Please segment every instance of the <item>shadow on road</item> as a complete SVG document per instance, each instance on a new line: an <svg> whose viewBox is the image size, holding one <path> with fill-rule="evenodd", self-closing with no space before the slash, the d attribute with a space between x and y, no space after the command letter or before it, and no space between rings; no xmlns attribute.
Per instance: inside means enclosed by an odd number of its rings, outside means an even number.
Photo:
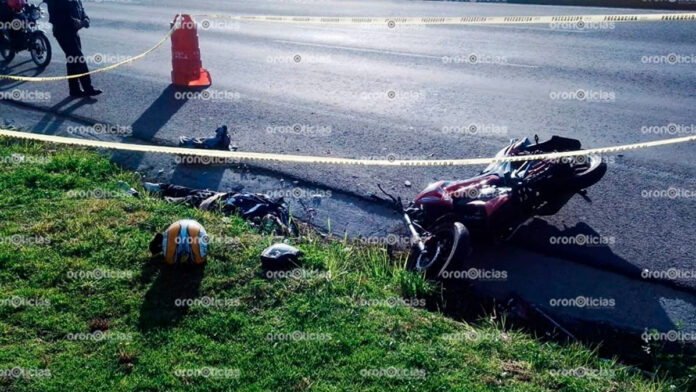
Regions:
<svg viewBox="0 0 696 392"><path fill-rule="evenodd" d="M510 242L513 245L552 257L562 258L599 269L618 273L633 279L646 281L642 275L643 270L613 252L611 248L612 237L603 236L584 222L579 222L573 226L560 229L539 218L535 218L520 228ZM696 294L696 290L689 286L680 284L675 280L661 279L651 279L651 282L658 282L665 285ZM593 245L588 241L598 241L598 245Z"/></svg>
<svg viewBox="0 0 696 392"><path fill-rule="evenodd" d="M648 281L640 277L640 270L612 252L608 246L587 247L570 245L539 246L553 236L599 235L583 222L565 230L560 230L537 218L517 233L513 243L490 244L478 247L466 262L465 271L505 271L505 277L496 279L460 277L445 280L444 304L441 310L453 318L473 320L497 312L505 312L517 327L530 328L539 334L562 339L575 338L592 345L600 345L607 355L619 354L639 361L649 361L651 357L644 352L647 343L640 339L644 331L694 331L696 323L696 293L682 288L673 288L661 281ZM599 305L576 302L581 298L606 300Z"/></svg>
<svg viewBox="0 0 696 392"><path fill-rule="evenodd" d="M159 130L163 128L166 124L187 102L186 96L179 97L175 96L177 91L173 85L169 85L160 95L141 115L132 125L132 132L134 137L146 141L152 140Z"/></svg>
<svg viewBox="0 0 696 392"><path fill-rule="evenodd" d="M85 98L78 99L68 96L50 108L38 122L32 130L33 133L48 134L54 134L60 131L63 124L68 118L69 115L80 107L93 104L97 102L95 99Z"/></svg>
<svg viewBox="0 0 696 392"><path fill-rule="evenodd" d="M549 224L544 219L535 218L520 228L510 242L516 246L551 256L559 257L598 268L620 273L635 279L640 279L641 269L630 263L614 253L608 244L590 245L588 241L597 240L610 241L610 239L601 235L584 222L579 222L574 226L561 229Z"/></svg>
<svg viewBox="0 0 696 392"><path fill-rule="evenodd" d="M26 60L21 62L10 65L11 64L6 61L0 61L0 71L4 74L8 74L12 72L12 70L13 70L31 62L31 60ZM40 71L41 69L37 67L33 68L31 68L23 70L22 72L26 72L34 70L38 70Z"/></svg>
<svg viewBox="0 0 696 392"><path fill-rule="evenodd" d="M18 72L13 72L14 70L19 68L24 65L32 62L30 59L11 65L4 61L0 62L0 74L7 75L31 77L38 77L46 68L35 67L23 69ZM20 81L16 81L0 79L0 91L5 91L19 87L19 86L28 82Z"/></svg>

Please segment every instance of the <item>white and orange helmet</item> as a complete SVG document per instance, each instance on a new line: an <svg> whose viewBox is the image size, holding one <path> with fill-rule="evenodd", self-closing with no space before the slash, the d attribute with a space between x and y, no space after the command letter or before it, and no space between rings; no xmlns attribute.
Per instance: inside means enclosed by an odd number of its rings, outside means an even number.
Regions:
<svg viewBox="0 0 696 392"><path fill-rule="evenodd" d="M187 264L205 264L208 252L208 245L209 239L205 229L201 224L193 220L181 220L174 223L163 233L162 248L166 262L170 265Z"/></svg>

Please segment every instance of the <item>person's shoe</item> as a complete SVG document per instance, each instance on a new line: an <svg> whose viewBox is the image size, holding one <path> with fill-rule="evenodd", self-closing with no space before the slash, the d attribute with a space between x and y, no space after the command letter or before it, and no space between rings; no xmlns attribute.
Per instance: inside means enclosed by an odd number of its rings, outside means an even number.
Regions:
<svg viewBox="0 0 696 392"><path fill-rule="evenodd" d="M86 93L81 90L76 90L78 91L70 91L70 96L74 98L81 98L87 96L84 94Z"/></svg>
<svg viewBox="0 0 696 392"><path fill-rule="evenodd" d="M92 88L84 91L84 96L89 97L93 97L102 94L102 90Z"/></svg>
<svg viewBox="0 0 696 392"><path fill-rule="evenodd" d="M92 89L84 91L84 96L89 97L93 97L102 94L102 90L92 88Z"/></svg>

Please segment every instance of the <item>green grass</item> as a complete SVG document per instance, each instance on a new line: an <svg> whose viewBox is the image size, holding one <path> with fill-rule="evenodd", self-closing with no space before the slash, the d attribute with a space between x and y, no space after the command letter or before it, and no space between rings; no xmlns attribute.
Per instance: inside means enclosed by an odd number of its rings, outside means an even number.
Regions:
<svg viewBox="0 0 696 392"><path fill-rule="evenodd" d="M0 147L0 270L0 370L25 369L24 377L0 376L0 391L421 391L669 391L667 385L637 376L599 359L596 353L578 346L542 342L522 332L504 330L499 321L483 321L474 325L458 322L416 306L387 306L397 299L436 297L436 288L402 269L402 260L391 260L384 249L306 235L288 240L306 253L302 279L265 279L260 269L259 253L275 240L271 235L259 233L238 217L229 218L163 202L149 196L139 199L118 195L117 181L139 182L133 174L124 172L93 151L0 140ZM211 254L205 269L164 267L160 258L151 258L147 246L153 235L183 217L201 221L213 239ZM176 307L177 300L207 297L228 302L219 307ZM582 367L598 371L598 375L577 378L568 373ZM105 270L109 278L75 278L75 274L90 274ZM11 154L24 154L25 163L9 163ZM98 191L109 196L105 198L82 197L82 193ZM19 307L9 306L7 300L16 297L24 301ZM106 330L104 340L89 334L96 329ZM28 299L50 302L39 306ZM206 368L215 375L203 378Z"/></svg>

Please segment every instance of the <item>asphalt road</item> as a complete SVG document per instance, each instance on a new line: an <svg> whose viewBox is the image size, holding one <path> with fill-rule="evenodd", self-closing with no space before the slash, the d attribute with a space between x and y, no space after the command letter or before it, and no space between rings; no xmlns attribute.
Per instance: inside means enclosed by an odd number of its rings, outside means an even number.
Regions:
<svg viewBox="0 0 696 392"><path fill-rule="evenodd" d="M207 136L223 123L234 129L233 138L240 150L340 157L384 159L391 156L402 159L490 157L511 138L559 135L580 139L588 148L696 134L696 78L696 36L693 22L575 26L395 26L308 26L212 20L210 28L199 30L204 65L213 75L212 98L178 97L170 85L171 58L169 44L145 59L94 78L97 86L107 92L96 101L67 99L66 83L0 83L1 91L50 92L50 100L20 100L49 114L37 117L0 103L0 115L40 132L66 134L68 120L113 124L130 129L137 140L175 144L180 135ZM637 276L641 270L694 272L696 176L693 154L696 146L689 144L608 156L609 172L603 181L589 191L590 203L576 197L556 216L523 229L514 243L530 251ZM162 37L176 13L378 16L444 16L593 14L651 12L604 8L405 1L232 1L204 0L192 2L166 0L155 2L87 2L93 27L81 34L92 67L107 65L146 50ZM254 181L246 190L270 192L293 187L292 179L311 189L332 189L363 197L376 193L378 183L408 199L433 180L468 177L482 168L358 168L267 164L266 176L287 181ZM331 218L334 231L365 234L387 233L397 222L374 211L350 217L350 208L369 209L359 198L338 197L316 206L322 224ZM166 167L166 179L213 188L230 188L239 177L238 169L193 171L172 166L159 158L135 155L124 160L151 173ZM592 235L610 243L600 247L552 247L549 237L580 234ZM1 73L39 75L24 53ZM52 64L40 76L62 75L64 59L53 39L56 53ZM653 196L672 187L681 190L676 198ZM598 99L581 101L571 96L580 89ZM696 279L679 279L676 284L696 289ZM675 53L679 57L674 65L658 57ZM676 133L664 133L667 124L677 124ZM288 131L297 124L303 129L299 134ZM104 134L81 137L115 138ZM466 131L475 123L478 132Z"/></svg>

